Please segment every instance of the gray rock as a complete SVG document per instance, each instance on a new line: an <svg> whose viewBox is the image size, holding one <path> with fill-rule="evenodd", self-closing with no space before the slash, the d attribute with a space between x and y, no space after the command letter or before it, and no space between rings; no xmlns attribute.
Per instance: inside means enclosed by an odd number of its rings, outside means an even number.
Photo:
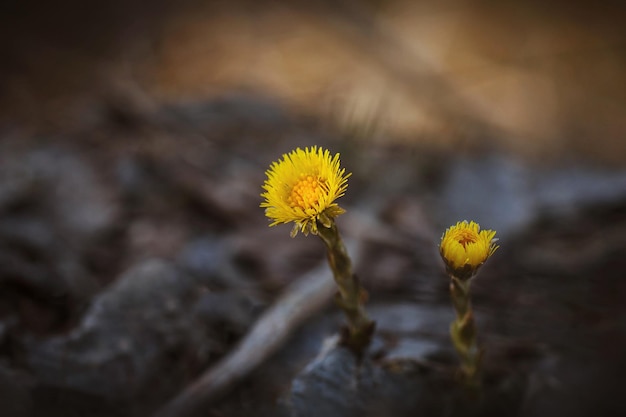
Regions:
<svg viewBox="0 0 626 417"><path fill-rule="evenodd" d="M436 396L434 392L441 389L441 381L430 377L417 365L401 371L385 369L367 357L360 361L347 349L333 345L325 350L302 371L294 380L286 403L293 417L323 416L328 417L373 416L381 417L386 416L433 415L421 413L433 410L443 410L451 391L440 391Z"/></svg>
<svg viewBox="0 0 626 417"><path fill-rule="evenodd" d="M292 417L311 417L315 416L336 417L367 416L373 417L424 416L515 416L520 414L528 383L527 374L511 372L487 379L482 392L476 396L465 390L463 385L454 379L452 368L444 372L442 367L430 367L410 359L406 360L396 359L376 362L367 357L360 361L347 349L331 344L295 378L284 402Z"/></svg>
<svg viewBox="0 0 626 417"><path fill-rule="evenodd" d="M92 169L76 152L57 146L49 146L26 152L22 150L12 149L0 158L0 209L4 212L0 222L0 280L25 288L52 303L63 297L69 297L72 305L84 305L97 291L100 285L89 272L84 259L85 252L94 245L98 238L112 228L117 219L118 207L112 194Z"/></svg>
<svg viewBox="0 0 626 417"><path fill-rule="evenodd" d="M319 416L323 415L328 417L341 416L363 415L367 409L368 398L375 390L375 369L369 361L364 362L358 367L356 357L348 350L333 346L328 350L322 352L319 357L307 366L299 376L295 378L292 384L289 401L294 417Z"/></svg>
<svg viewBox="0 0 626 417"><path fill-rule="evenodd" d="M626 200L626 171L608 169L577 167L567 167L565 168L551 171L540 177L535 177L534 192L536 196L537 206L542 213L551 214L570 214L577 209L593 206L605 205L609 206L620 201Z"/></svg>
<svg viewBox="0 0 626 417"><path fill-rule="evenodd" d="M207 333L193 319L194 310L193 305L198 295L196 279L181 272L170 264L159 260L149 260L130 269L95 300L78 326L68 334L41 341L30 339L25 342L25 357L26 365L44 387L69 393L73 392L90 395L104 403L118 403L131 400L143 395L151 396L154 402L160 394L168 393L181 382L188 370L182 365L195 357L209 356L199 351L202 346L210 346L205 340ZM127 415L136 415L129 411Z"/></svg>
<svg viewBox="0 0 626 417"><path fill-rule="evenodd" d="M194 240L188 243L179 254L177 258L178 264L189 273L196 276L200 279L202 279L208 283L215 279L215 276L221 272L221 268L228 254L224 247L224 242L214 238L206 237L202 237Z"/></svg>
<svg viewBox="0 0 626 417"><path fill-rule="evenodd" d="M437 207L437 222L443 227L447 227L461 220L473 220L490 229L497 230L499 236L503 236L528 224L536 217L535 204L532 195L532 180L528 169L515 160L501 155L489 155L481 158L459 160L457 163L453 164L447 180L441 192L441 200Z"/></svg>
<svg viewBox="0 0 626 417"><path fill-rule="evenodd" d="M92 235L101 231L110 226L115 219L116 211L116 206L112 204L112 197L105 188L97 179L93 170L74 154L61 148L50 147L38 150L26 155L23 162L29 169L32 175L42 186L45 190L45 195L49 200L50 207L57 220L62 224L63 228L80 237Z"/></svg>
<svg viewBox="0 0 626 417"><path fill-rule="evenodd" d="M474 220L488 228L496 230L501 238L521 230L543 215L572 214L591 205L612 204L626 199L626 171L582 165L564 164L560 166L548 168L537 167L533 168L511 157L499 154L489 154L478 158L457 160L453 165L443 186L434 214L436 222L444 228L460 220Z"/></svg>

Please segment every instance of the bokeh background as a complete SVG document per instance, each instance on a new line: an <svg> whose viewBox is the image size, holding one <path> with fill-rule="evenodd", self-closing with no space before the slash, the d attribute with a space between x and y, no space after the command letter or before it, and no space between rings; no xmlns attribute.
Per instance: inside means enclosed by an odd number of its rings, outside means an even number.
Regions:
<svg viewBox="0 0 626 417"><path fill-rule="evenodd" d="M105 102L125 100L136 106L180 100L200 100L234 92L259 93L281 101L286 107L343 126L373 124L386 132L387 140L445 146L488 138L504 148L535 155L581 154L618 162L624 157L624 39L621 1L604 1L592 6L575 2L453 0L441 2L379 1L307 2L208 2L187 0L174 3L164 1L84 2L65 0L52 3L33 0L8 2L2 14L2 125L50 129L91 122Z"/></svg>
<svg viewBox="0 0 626 417"><path fill-rule="evenodd" d="M258 203L268 164L297 146L321 145L341 154L342 165L354 175L340 204L348 210L337 222L354 254L356 271L370 294L369 307L379 326L373 350L377 358L407 358L449 366L455 361L446 330L452 315L437 244L443 230L457 220L472 219L498 231L501 247L484 267L473 289L478 324L490 368L520 372L528 379L510 389L524 399L504 406L495 415L551 416L624 415L623 376L626 371L626 280L626 32L622 2L448 0L444 1L365 0L315 1L147 1L9 0L0 9L0 403L2 416L149 416L237 347L260 317L300 280L316 282L328 274L322 247L315 237L290 239L289 226L269 228ZM272 350L260 345L253 369L230 375L229 386L196 410L201 416L314 416L318 404L330 404L324 415L405 415L382 408L368 409L367 397L301 395L289 404L292 382L301 372L342 324L327 287L309 298L309 315L291 326ZM407 415L425 415L417 400L401 409ZM321 390L337 376L321 374Z"/></svg>

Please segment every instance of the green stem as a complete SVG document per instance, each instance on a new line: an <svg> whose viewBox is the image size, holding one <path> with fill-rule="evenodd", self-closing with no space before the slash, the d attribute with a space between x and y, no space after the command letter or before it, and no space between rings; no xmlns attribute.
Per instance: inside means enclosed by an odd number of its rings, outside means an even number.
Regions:
<svg viewBox="0 0 626 417"><path fill-rule="evenodd" d="M480 382L479 377L480 365L482 353L477 344L477 332L471 306L470 295L470 280L461 280L451 275L450 288L451 298L456 314L456 319L452 322L450 330L451 335L454 346L461 360L461 368L465 381L471 386L478 386Z"/></svg>
<svg viewBox="0 0 626 417"><path fill-rule="evenodd" d="M345 340L346 344L360 354L369 343L374 329L374 322L368 318L363 305L367 297L367 293L361 286L357 277L353 274L351 261L334 221L331 221L330 228L318 223L318 234L327 247L327 258L335 281L338 287L336 302L344 312L348 320L348 340Z"/></svg>

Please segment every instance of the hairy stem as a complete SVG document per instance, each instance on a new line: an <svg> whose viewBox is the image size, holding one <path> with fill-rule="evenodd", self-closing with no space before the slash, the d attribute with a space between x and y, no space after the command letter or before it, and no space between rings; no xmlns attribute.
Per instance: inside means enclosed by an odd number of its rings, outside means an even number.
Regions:
<svg viewBox="0 0 626 417"><path fill-rule="evenodd" d="M346 344L360 354L366 348L370 341L374 328L374 322L368 318L363 305L367 297L367 293L361 286L357 278L353 273L351 260L333 220L329 228L318 223L318 234L327 247L327 258L338 288L338 293L335 301L344 312L348 320L348 332Z"/></svg>
<svg viewBox="0 0 626 417"><path fill-rule="evenodd" d="M451 323L450 331L453 343L461 361L461 369L464 378L467 383L472 386L479 386L479 377L480 365L482 353L477 343L477 332L476 328L470 300L470 280L461 280L451 275L450 288L451 298L456 314L456 319Z"/></svg>

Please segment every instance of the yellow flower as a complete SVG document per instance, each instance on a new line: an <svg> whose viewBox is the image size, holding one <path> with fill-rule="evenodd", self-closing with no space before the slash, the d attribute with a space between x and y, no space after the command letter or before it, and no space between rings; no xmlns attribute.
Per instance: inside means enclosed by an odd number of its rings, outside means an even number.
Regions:
<svg viewBox="0 0 626 417"><path fill-rule="evenodd" d="M464 280L471 278L476 273L478 269L495 251L499 247L494 243L498 240L494 237L497 232L490 230L480 230L479 224L473 221L469 222L463 221L447 229L442 237L440 245L440 253L446 265L448 272L457 278Z"/></svg>
<svg viewBox="0 0 626 417"><path fill-rule="evenodd" d="M283 223L296 222L291 233L292 238L298 231L302 231L305 235L309 233L317 234L317 222L326 227L331 227L332 218L346 212L333 201L344 195L347 185L347 179L351 174L340 168L339 153L331 157L330 151L314 146L303 150L298 148L288 154L284 154L281 160L272 163L270 167L266 172L267 178L263 186L264 192L260 195L265 199L260 206L264 208L266 216L272 220L271 226Z"/></svg>

